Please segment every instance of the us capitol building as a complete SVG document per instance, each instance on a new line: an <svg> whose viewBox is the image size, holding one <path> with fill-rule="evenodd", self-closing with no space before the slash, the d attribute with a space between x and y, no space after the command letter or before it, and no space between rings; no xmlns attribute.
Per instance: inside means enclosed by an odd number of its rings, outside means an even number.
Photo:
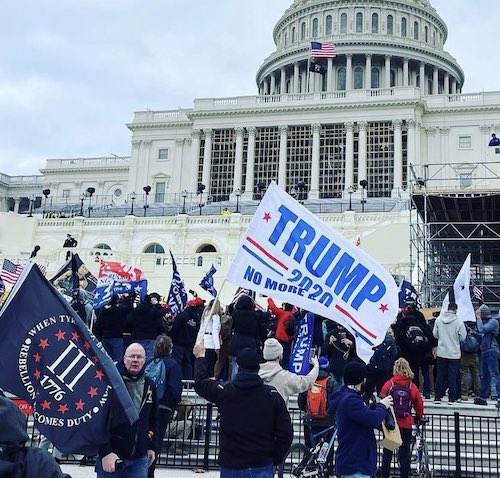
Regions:
<svg viewBox="0 0 500 478"><path fill-rule="evenodd" d="M418 234L425 239L426 227L420 224L411 196L447 192L459 197L474 196L478 191L494 193L499 183L498 149L487 146L491 134L500 130L500 92L461 93L466 77L455 59L445 49L447 26L428 0L295 0L277 22L272 33L277 49L265 59L256 74L256 96L194 99L193 108L158 111L138 111L128 126L131 132L131 157L48 159L39 176L0 176L0 256L22 260L37 243L42 247L37 258L53 272L62 264L65 254L61 247L67 232L78 240L78 252L90 269L96 271L99 256L130 263L141 267L150 281L150 290L167 293L171 277L170 248L188 288L195 288L212 263L217 267L216 284L220 284L253 213L268 184L274 180L325 221L365 249L396 276L418 280L428 260ZM336 58L323 59L324 74L309 72L310 42L332 42L336 45ZM222 299L231 297L235 286L228 286ZM226 207L232 214L220 214Z"/></svg>

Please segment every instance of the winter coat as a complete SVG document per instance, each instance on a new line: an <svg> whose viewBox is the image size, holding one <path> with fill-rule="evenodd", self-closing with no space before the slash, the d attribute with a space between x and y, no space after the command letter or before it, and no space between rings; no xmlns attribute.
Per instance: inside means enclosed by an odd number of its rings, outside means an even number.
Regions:
<svg viewBox="0 0 500 478"><path fill-rule="evenodd" d="M423 362L425 354L423 351L414 349L409 346L406 335L409 328L413 326L416 326L420 328L428 341L428 350L430 350L436 343L432 330L422 313L418 311L413 311L398 318L394 327L394 336L400 356L406 359L411 363Z"/></svg>
<svg viewBox="0 0 500 478"><path fill-rule="evenodd" d="M417 421L423 416L424 408L423 400L417 386L408 378L398 374L394 376L383 385L380 392L382 398L390 394L391 388L396 384L404 386L410 386L410 391L412 407L415 411ZM396 417L399 428L411 429L415 420L411 413L408 417Z"/></svg>
<svg viewBox="0 0 500 478"><path fill-rule="evenodd" d="M126 325L126 317L131 308L129 305L115 305L110 307L105 307L99 310L97 314L97 318L94 329L96 337L97 337L101 340L107 338L122 338Z"/></svg>
<svg viewBox="0 0 500 478"><path fill-rule="evenodd" d="M443 311L438 317L434 325L433 333L434 337L438 340L437 357L448 359L460 359L461 355L460 342L465 339L467 333L464 323L458 319L456 313L449 311Z"/></svg>
<svg viewBox="0 0 500 478"><path fill-rule="evenodd" d="M194 347L199 327L200 319L203 308L202 306L188 306L175 317L170 333L174 346L179 346L191 349Z"/></svg>
<svg viewBox="0 0 500 478"><path fill-rule="evenodd" d="M354 344L350 347L349 347L342 343L340 338L338 329L336 327L326 335L325 341L322 350L322 355L328 357L329 362L330 372L335 376L343 376L345 367L348 362L350 362L355 355L354 339L350 333L346 332L346 338L350 339ZM330 341L330 337L333 336L338 340L331 344Z"/></svg>
<svg viewBox="0 0 500 478"><path fill-rule="evenodd" d="M348 475L359 473L370 476L374 476L377 469L377 447L374 429L380 426L386 415L386 407L379 402L374 409L369 408L364 402L361 395L355 390L344 386L331 397L331 406L335 412L338 434L337 438L338 444L335 461L336 465L336 474L341 475Z"/></svg>
<svg viewBox="0 0 500 478"><path fill-rule="evenodd" d="M246 347L258 349L259 327L259 322L257 314L254 310L242 309L235 308L232 313L233 323L233 332L230 345L229 355L236 356L241 349Z"/></svg>
<svg viewBox="0 0 500 478"><path fill-rule="evenodd" d="M161 357L165 366L165 393L161 400L158 401L158 408L166 408L174 412L180 402L183 388L182 379L182 369L175 359L170 355L165 357Z"/></svg>
<svg viewBox="0 0 500 478"><path fill-rule="evenodd" d="M205 349L220 350L220 342L221 320L219 314L213 314L212 316L208 315L202 318L198 334L197 333L196 343L203 341L204 343Z"/></svg>
<svg viewBox="0 0 500 478"><path fill-rule="evenodd" d="M155 340L159 335L165 331L163 317L166 314L165 309L158 305L154 305L148 302L141 303L127 315L127 320L131 326L132 334L132 338L140 340Z"/></svg>
<svg viewBox="0 0 500 478"><path fill-rule="evenodd" d="M266 385L273 386L283 398L288 405L289 396L307 391L315 381L318 375L319 369L318 365L312 368L310 372L306 375L298 375L283 369L278 361L274 360L268 361L260 365L259 375Z"/></svg>
<svg viewBox="0 0 500 478"><path fill-rule="evenodd" d="M268 298L268 304L269 308L273 315L275 315L277 319L277 323L275 335L276 339L282 342L287 343L291 343L293 336L290 336L287 332L287 323L291 318L293 321L293 313L290 311L286 311L276 306L275 302L270 298Z"/></svg>
<svg viewBox="0 0 500 478"><path fill-rule="evenodd" d="M485 321L484 321L479 317L476 319L477 323L477 327L478 331L483 335L481 342L480 349L481 352L496 351L498 352L500 349L498 342L496 338L498 336L499 330L500 325L498 319L492 317Z"/></svg>
<svg viewBox="0 0 500 478"><path fill-rule="evenodd" d="M204 398L217 405L220 415L220 433L219 462L221 466L236 469L261 467L273 464L277 465L281 463L293 440L293 429L286 405L280 394L272 387L265 385L260 377L255 373L239 372L233 381L226 383L208 378L206 359L198 358L195 362L195 391Z"/></svg>

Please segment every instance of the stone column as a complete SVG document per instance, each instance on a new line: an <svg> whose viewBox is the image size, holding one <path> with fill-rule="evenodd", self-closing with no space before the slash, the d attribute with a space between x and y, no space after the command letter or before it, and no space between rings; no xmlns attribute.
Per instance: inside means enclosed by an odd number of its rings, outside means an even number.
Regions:
<svg viewBox="0 0 500 478"><path fill-rule="evenodd" d="M391 86L391 80L390 82L391 76L391 56L387 55L385 57L385 88L390 88Z"/></svg>
<svg viewBox="0 0 500 478"><path fill-rule="evenodd" d="M287 168L286 170L287 162L287 139L288 125L281 125L279 129L280 129L280 141L279 158L278 181L279 186L286 190L286 179Z"/></svg>
<svg viewBox="0 0 500 478"><path fill-rule="evenodd" d="M153 160L151 156L152 152L152 140L148 139L142 140L142 158L143 162L141 163L142 177L142 185L150 185L151 178L149 173L150 167Z"/></svg>
<svg viewBox="0 0 500 478"><path fill-rule="evenodd" d="M312 127L313 138L312 149L311 176L311 183L309 192L308 199L319 199L319 186L320 164L320 138L321 124L313 124Z"/></svg>
<svg viewBox="0 0 500 478"><path fill-rule="evenodd" d="M205 136L205 142L203 162L202 178L202 182L206 187L205 191L208 195L210 188L210 174L211 170L212 148L213 130L209 128L204 130Z"/></svg>
<svg viewBox="0 0 500 478"><path fill-rule="evenodd" d="M299 80L300 74L299 63L295 61L294 65L293 84L293 92L294 94L298 94L299 92Z"/></svg>
<svg viewBox="0 0 500 478"><path fill-rule="evenodd" d="M243 137L244 127L235 127L236 139L235 162L233 180L233 184L232 193L239 189L241 192L242 182L243 155Z"/></svg>
<svg viewBox="0 0 500 478"><path fill-rule="evenodd" d="M345 161L346 161L345 168L345 180L344 189L351 187L353 187L354 173L354 141L353 122L345 122L346 138L346 152Z"/></svg>
<svg viewBox="0 0 500 478"><path fill-rule="evenodd" d="M329 92L334 90L333 85L334 85L333 60L332 58L328 58L327 65L327 91Z"/></svg>
<svg viewBox="0 0 500 478"><path fill-rule="evenodd" d="M286 71L284 67L282 67L280 71L280 94L286 94Z"/></svg>
<svg viewBox="0 0 500 478"><path fill-rule="evenodd" d="M254 175L255 153L255 142L256 126L251 126L247 128L248 134L248 144L247 157L246 174L245 191L242 198L246 200L250 200L253 198L254 186Z"/></svg>
<svg viewBox="0 0 500 478"><path fill-rule="evenodd" d="M371 75L372 55L370 54L366 54L365 57L365 89L371 89Z"/></svg>
<svg viewBox="0 0 500 478"><path fill-rule="evenodd" d="M439 145L435 144L437 142L434 140L436 132L436 127L426 127L427 145L427 156L426 160L421 162L422 164L437 163L437 159L441 156L440 155Z"/></svg>
<svg viewBox="0 0 500 478"><path fill-rule="evenodd" d="M142 190L142 186L140 186L139 170L140 156L140 147L143 141L135 139L132 139L131 157L128 175L128 192L130 193L133 191ZM77 198L80 198L81 191L77 191ZM57 193L54 191L51 193L55 196Z"/></svg>
<svg viewBox="0 0 500 478"><path fill-rule="evenodd" d="M264 95L268 95L269 93L269 80L266 78L263 83L263 89Z"/></svg>
<svg viewBox="0 0 500 478"><path fill-rule="evenodd" d="M432 92L433 95L437 95L439 90L438 88L439 84L439 71L437 67L434 67L433 73Z"/></svg>
<svg viewBox="0 0 500 478"><path fill-rule="evenodd" d="M190 192L194 193L197 191L198 175L199 164L200 142L200 130L192 130L191 154L191 158L192 170L190 186Z"/></svg>
<svg viewBox="0 0 500 478"><path fill-rule="evenodd" d="M451 83L451 94L456 94L457 90L457 83L455 78L453 76Z"/></svg>
<svg viewBox="0 0 500 478"><path fill-rule="evenodd" d="M487 152L489 141L490 129L489 125L484 124L480 126L481 138L481 155L482 161L483 161L487 159Z"/></svg>
<svg viewBox="0 0 500 478"><path fill-rule="evenodd" d="M367 179L367 128L368 124L365 120L358 123L359 133L359 139L358 162L358 182L363 179Z"/></svg>
<svg viewBox="0 0 500 478"><path fill-rule="evenodd" d="M13 212L15 213L19 213L20 202L22 198L20 197L15 197L13 198L14 202L14 207Z"/></svg>
<svg viewBox="0 0 500 478"><path fill-rule="evenodd" d="M2 196L0 196L0 212L7 212L7 198Z"/></svg>
<svg viewBox="0 0 500 478"><path fill-rule="evenodd" d="M403 86L406 87L409 85L409 60L408 58L404 58L403 63Z"/></svg>
<svg viewBox="0 0 500 478"><path fill-rule="evenodd" d="M420 62L419 72L420 82L420 87L421 95L425 95L426 93L426 86L425 69L425 64L424 62Z"/></svg>
<svg viewBox="0 0 500 478"><path fill-rule="evenodd" d="M393 189L391 195L393 197L400 197L402 189L402 130L401 128L402 124L402 120L393 120L394 136L394 180Z"/></svg>
<svg viewBox="0 0 500 478"><path fill-rule="evenodd" d="M406 120L407 128L407 143L408 141L407 150L407 164L409 165L411 164L416 165L416 123L415 119L411 118Z"/></svg>
<svg viewBox="0 0 500 478"><path fill-rule="evenodd" d="M448 95L450 91L449 84L449 73L447 72L445 72L444 77L444 94Z"/></svg>
<svg viewBox="0 0 500 478"><path fill-rule="evenodd" d="M271 75L270 96L276 94L276 79L274 71Z"/></svg>
<svg viewBox="0 0 500 478"><path fill-rule="evenodd" d="M352 90L352 54L347 54L346 57L346 90Z"/></svg>
<svg viewBox="0 0 500 478"><path fill-rule="evenodd" d="M449 164L449 153L448 140L450 131L450 127L441 127L440 129L441 141L440 139L441 158L441 162L444 164Z"/></svg>

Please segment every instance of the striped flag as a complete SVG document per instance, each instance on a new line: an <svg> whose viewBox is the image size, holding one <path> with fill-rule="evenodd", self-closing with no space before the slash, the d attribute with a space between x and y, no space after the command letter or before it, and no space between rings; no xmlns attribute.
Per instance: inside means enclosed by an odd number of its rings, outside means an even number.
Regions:
<svg viewBox="0 0 500 478"><path fill-rule="evenodd" d="M23 270L23 266L19 264L15 264L11 261L7 259L4 259L2 269L0 272L0 278L7 284L14 285Z"/></svg>
<svg viewBox="0 0 500 478"><path fill-rule="evenodd" d="M0 300L3 295L5 291L6 290L5 285L1 277L0 278Z"/></svg>
<svg viewBox="0 0 500 478"><path fill-rule="evenodd" d="M475 298L481 301L483 300L483 292L481 288L475 284L474 280L472 278L471 280L471 284L474 298Z"/></svg>
<svg viewBox="0 0 500 478"><path fill-rule="evenodd" d="M251 297L255 304L255 310L264 311L263 307L259 304L256 301L256 292L252 290L246 288L238 287L238 288L231 302L231 304L235 305L240 297L244 295Z"/></svg>
<svg viewBox="0 0 500 478"><path fill-rule="evenodd" d="M311 42L310 49L311 54L311 58L336 58L336 48L334 42L322 42L324 43L316 42Z"/></svg>

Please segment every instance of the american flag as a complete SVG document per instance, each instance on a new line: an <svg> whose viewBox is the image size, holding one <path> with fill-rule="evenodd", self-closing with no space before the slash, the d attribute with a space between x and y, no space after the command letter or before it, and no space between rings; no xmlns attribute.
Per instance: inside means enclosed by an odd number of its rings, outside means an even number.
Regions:
<svg viewBox="0 0 500 478"><path fill-rule="evenodd" d="M336 58L336 48L334 42L322 42L324 43L316 42L311 42L310 49L312 58Z"/></svg>
<svg viewBox="0 0 500 478"><path fill-rule="evenodd" d="M475 283L471 278L471 283L474 297L479 300L483 300L483 292L481 288L475 284Z"/></svg>
<svg viewBox="0 0 500 478"><path fill-rule="evenodd" d="M0 274L1 279L6 283L11 285L15 284L21 273L23 269L23 266L19 264L15 264L11 261L5 258L3 264Z"/></svg>
<svg viewBox="0 0 500 478"><path fill-rule="evenodd" d="M250 296L253 300L255 304L255 309L261 311L265 310L256 302L256 292L252 290L244 288L239 287L234 296L231 302L231 304L235 305L240 297L244 295Z"/></svg>

